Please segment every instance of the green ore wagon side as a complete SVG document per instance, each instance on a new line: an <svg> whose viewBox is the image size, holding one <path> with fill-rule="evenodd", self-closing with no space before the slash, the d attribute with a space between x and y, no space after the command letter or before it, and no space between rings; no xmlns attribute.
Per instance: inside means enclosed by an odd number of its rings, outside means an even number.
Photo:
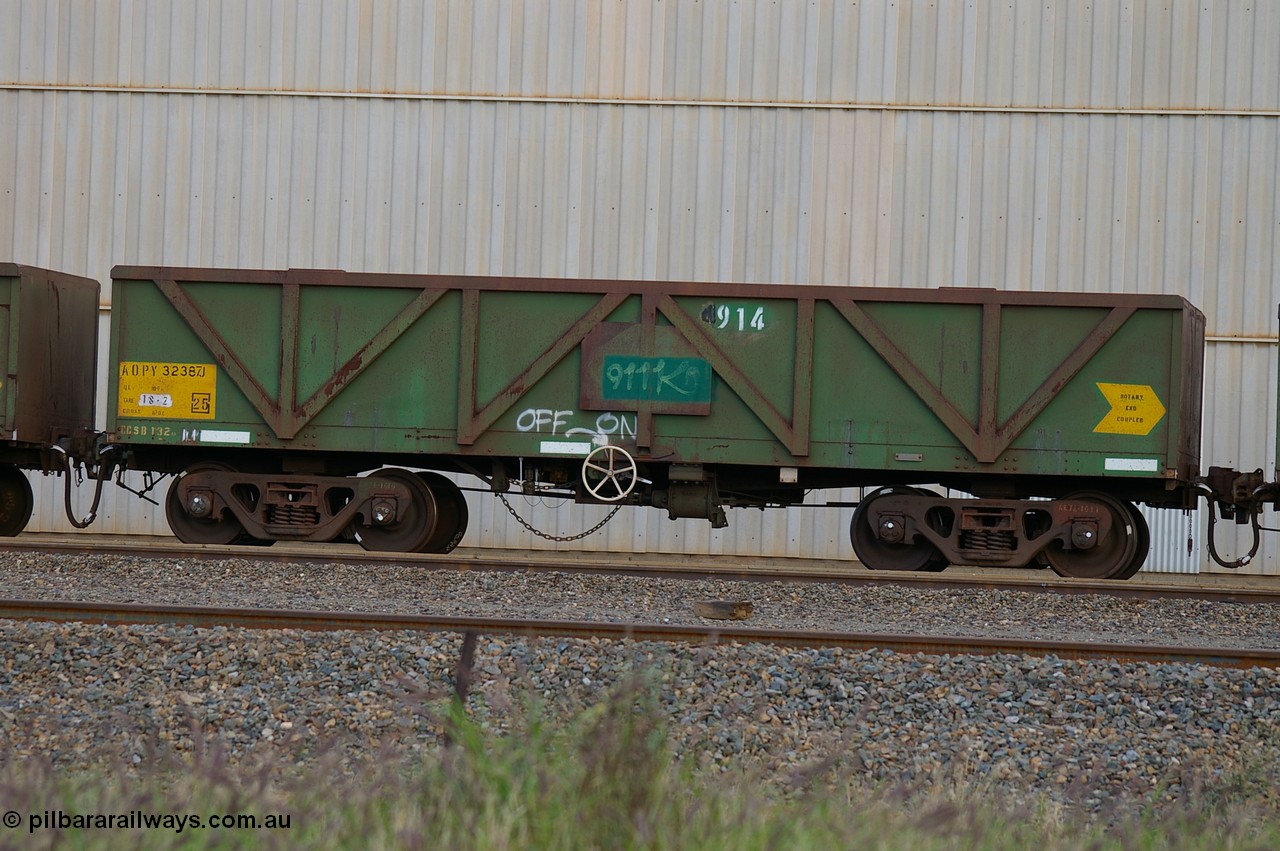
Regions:
<svg viewBox="0 0 1280 851"><path fill-rule="evenodd" d="M1148 548L1147 528L1132 502L1182 508L1194 504L1198 471L1204 319L1181 297L948 289L930 290L353 274L333 271L269 271L119 267L114 270L108 432L133 469L177 473L165 506L174 534L188 542L356 539L370 549L447 552L465 530L467 509L455 484L432 470L475 474L494 491L551 492L590 502L650 505L724 526L726 507L795 504L812 488L884 485L861 501L850 530L854 551L872 569L935 570L952 562L1015 566L1044 563L1075 577L1126 577L1139 569ZM943 485L978 498L948 498L916 486Z"/></svg>

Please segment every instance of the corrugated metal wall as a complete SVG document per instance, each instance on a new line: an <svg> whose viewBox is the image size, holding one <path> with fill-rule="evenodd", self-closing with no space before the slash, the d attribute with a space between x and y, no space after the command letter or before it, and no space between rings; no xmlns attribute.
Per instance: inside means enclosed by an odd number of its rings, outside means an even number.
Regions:
<svg viewBox="0 0 1280 851"><path fill-rule="evenodd" d="M0 79L19 84L465 96L718 102L766 102L1023 109L1275 110L1280 94L1280 57L1274 49L1280 11L1274 4L1203 0L1132 0L1123 4L973 0L962 3L927 0L819 0L802 4L747 0L734 3L598 2L591 0L375 0L236 0L177 4L167 0L5 0Z"/></svg>
<svg viewBox="0 0 1280 851"><path fill-rule="evenodd" d="M344 268L348 270L1151 292L1185 294L1209 316L1204 461L1273 469L1280 140L1280 5L1177 1L1106 4L1008 2L620 3L570 2L69 2L4 0L0 28L0 257L106 279L113 263ZM659 512L623 513L585 548L847 557L847 509L733 514L728 531L669 521ZM474 501L470 544L537 546L498 503ZM163 519L129 496L109 502L107 531L163 530ZM530 507L537 520L563 534L594 524L592 509ZM1186 521L1177 512L1157 520L1158 553L1186 553ZM37 524L60 528L54 489L40 488ZM1156 568L1186 569L1185 558L1158 556ZM1256 569L1280 572L1271 548Z"/></svg>

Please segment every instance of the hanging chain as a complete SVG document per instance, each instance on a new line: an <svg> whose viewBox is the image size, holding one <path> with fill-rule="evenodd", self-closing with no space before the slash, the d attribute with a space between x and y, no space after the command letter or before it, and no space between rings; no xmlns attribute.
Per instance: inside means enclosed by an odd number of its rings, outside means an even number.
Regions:
<svg viewBox="0 0 1280 851"><path fill-rule="evenodd" d="M606 517L589 530L570 536L557 536L546 533L535 528L517 513L504 494L498 493L497 495L509 512L519 524L532 533L542 538L556 542L568 542L578 540L591 535L598 531L612 519L621 507L621 504L615 505Z"/></svg>
<svg viewBox="0 0 1280 851"><path fill-rule="evenodd" d="M1189 509L1184 509L1184 513L1187 518L1187 554L1188 558L1192 557L1194 553L1194 529L1193 512ZM1210 512L1214 508L1210 506Z"/></svg>

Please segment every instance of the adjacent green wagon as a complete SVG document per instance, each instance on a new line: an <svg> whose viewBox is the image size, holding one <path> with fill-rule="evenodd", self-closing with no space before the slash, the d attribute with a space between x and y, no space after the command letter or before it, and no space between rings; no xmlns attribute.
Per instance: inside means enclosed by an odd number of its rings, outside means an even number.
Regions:
<svg viewBox="0 0 1280 851"><path fill-rule="evenodd" d="M0 356L5 367L0 379L0 535L13 536L24 530L33 510L33 492L22 470L63 471L62 456L55 458L52 447L84 440L93 426L96 370L98 282L19 263L0 263Z"/></svg>

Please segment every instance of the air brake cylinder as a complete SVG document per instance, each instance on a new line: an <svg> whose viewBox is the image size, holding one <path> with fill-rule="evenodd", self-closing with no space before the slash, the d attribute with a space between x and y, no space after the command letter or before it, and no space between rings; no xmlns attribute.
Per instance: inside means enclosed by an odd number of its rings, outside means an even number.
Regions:
<svg viewBox="0 0 1280 851"><path fill-rule="evenodd" d="M727 527L727 519L721 505L714 472L705 471L701 465L687 464L673 464L670 468L670 483L665 491L655 491L652 504L656 507L666 508L670 519L684 518L707 519L715 529Z"/></svg>
<svg viewBox="0 0 1280 851"><path fill-rule="evenodd" d="M706 519L710 521L713 528L723 528L727 526L727 519L718 499L717 491L713 482L701 483L672 483L666 492L665 501L660 493L655 493L654 506L667 508L670 519L685 518Z"/></svg>

